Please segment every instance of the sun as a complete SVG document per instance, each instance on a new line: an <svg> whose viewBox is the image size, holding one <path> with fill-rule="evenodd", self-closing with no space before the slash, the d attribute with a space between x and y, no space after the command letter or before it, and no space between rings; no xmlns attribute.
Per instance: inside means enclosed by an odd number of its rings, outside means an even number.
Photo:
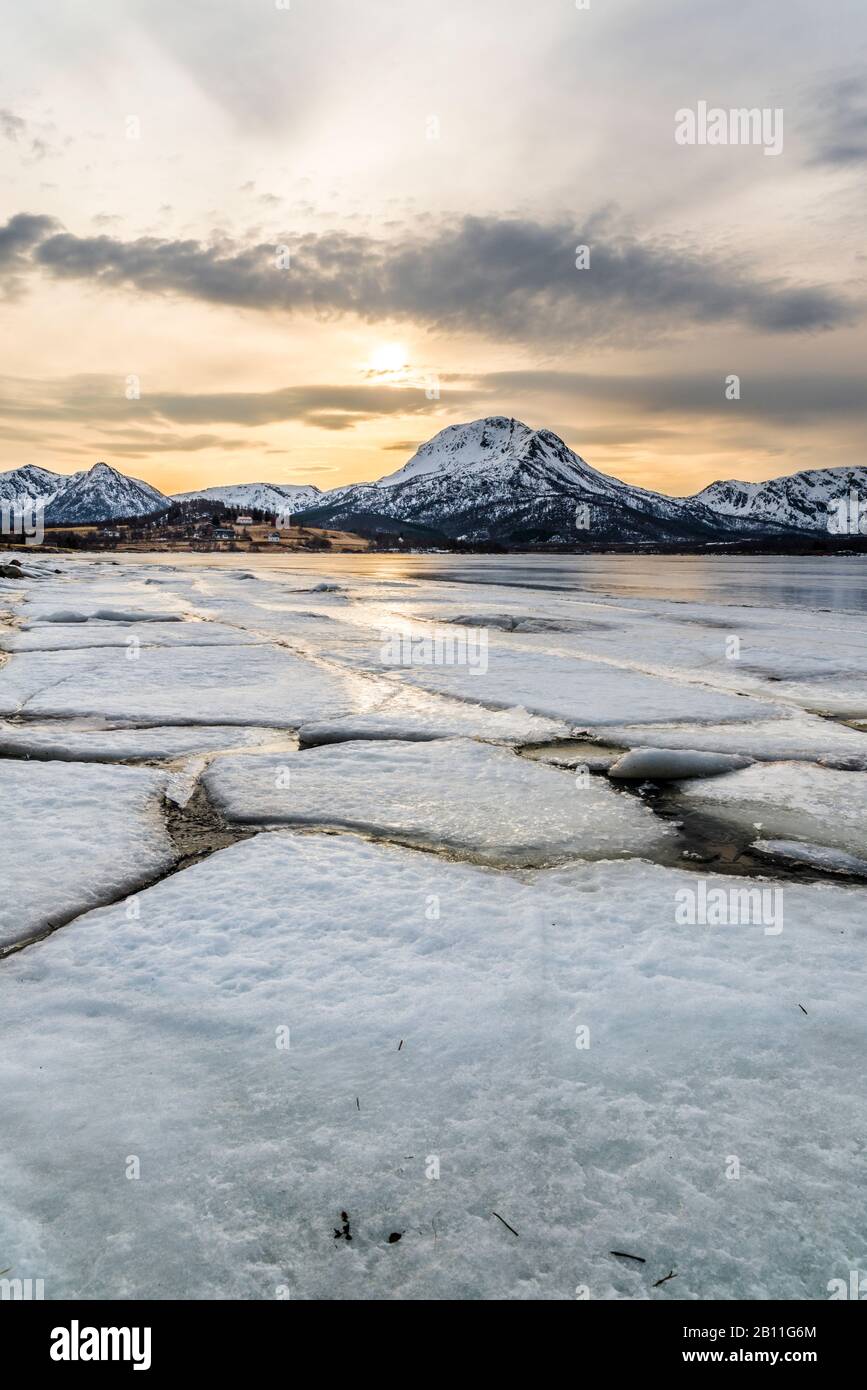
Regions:
<svg viewBox="0 0 867 1390"><path fill-rule="evenodd" d="M391 375L401 374L408 365L408 357L405 345L399 342L381 343L372 353L370 360L370 367L374 372Z"/></svg>

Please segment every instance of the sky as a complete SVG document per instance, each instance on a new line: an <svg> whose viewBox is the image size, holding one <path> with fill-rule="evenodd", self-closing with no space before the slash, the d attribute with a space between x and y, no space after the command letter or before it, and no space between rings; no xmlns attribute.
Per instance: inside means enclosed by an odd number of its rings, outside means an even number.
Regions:
<svg viewBox="0 0 867 1390"><path fill-rule="evenodd" d="M32 463L67 474L103 460L168 492L243 481L311 482L324 489L389 474L442 427L500 414L553 430L594 467L645 487L684 496L719 478L758 480L804 469L864 464L867 213L867 9L862 0L729 0L232 0L0 0L4 36L0 80L0 470ZM751 143L682 143L676 132L703 101L712 110L760 109L776 124Z"/></svg>

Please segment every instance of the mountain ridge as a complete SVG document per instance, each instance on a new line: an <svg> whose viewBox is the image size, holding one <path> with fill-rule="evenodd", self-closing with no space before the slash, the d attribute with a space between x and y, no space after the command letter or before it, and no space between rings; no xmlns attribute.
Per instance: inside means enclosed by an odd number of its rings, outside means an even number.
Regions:
<svg viewBox="0 0 867 1390"><path fill-rule="evenodd" d="M635 486L593 468L549 428L534 429L513 417L492 416L443 428L398 469L374 482L352 483L324 492L312 484L255 482L215 486L166 496L143 480L131 478L103 462L67 476L31 464L0 474L0 503L25 495L45 503L47 522L82 523L153 514L176 503L199 498L226 506L295 515L309 524L341 529L398 530L404 525L415 534L439 535L458 541L512 545L604 541L692 543L744 537L807 536L834 529L828 524L832 510L852 493L867 497L867 468L810 469L761 482L716 481L690 496L675 497Z"/></svg>

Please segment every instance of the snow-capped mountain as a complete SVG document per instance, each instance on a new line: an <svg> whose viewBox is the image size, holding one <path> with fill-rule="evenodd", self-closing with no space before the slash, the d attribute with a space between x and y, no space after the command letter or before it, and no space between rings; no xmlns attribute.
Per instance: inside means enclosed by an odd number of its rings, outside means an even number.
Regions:
<svg viewBox="0 0 867 1390"><path fill-rule="evenodd" d="M712 484L685 501L705 505L721 517L738 518L761 524L770 530L781 528L807 532L828 529L828 521L840 501L846 502L853 492L858 498L867 500L867 467L815 469L761 482L718 481Z"/></svg>
<svg viewBox="0 0 867 1390"><path fill-rule="evenodd" d="M495 417L447 427L422 447L404 467L376 483L355 485L326 494L305 516L306 521L351 529L362 517L366 526L399 521L428 528L454 538L518 545L543 540L570 542L606 538L621 540L698 540L717 536L720 527L714 512L697 501L693 504L633 487L592 468L549 429L534 430L513 418Z"/></svg>
<svg viewBox="0 0 867 1390"><path fill-rule="evenodd" d="M314 485L263 482L211 487L167 498L152 486L99 462L89 470L66 476L30 465L0 474L0 502L29 497L45 500L47 522L87 523L149 514L167 509L172 502L199 498L220 505L301 516L308 524L369 532L379 530L518 546L546 541L581 545L589 541L699 543L751 538L840 534L833 522L841 502L867 498L867 467L816 469L764 482L717 481L693 496L677 498L639 488L595 470L548 428L535 430L514 418L492 417L442 429L399 469L376 482L352 484L324 493Z"/></svg>
<svg viewBox="0 0 867 1390"><path fill-rule="evenodd" d="M469 541L519 545L541 541L579 542L704 541L834 533L835 505L853 493L867 500L867 468L812 470L760 483L717 482L691 497L676 498L635 487L592 468L549 429L534 430L513 418L493 417L446 428L423 445L403 467L374 483L353 485L326 494L304 517L312 524L395 530L395 522Z"/></svg>
<svg viewBox="0 0 867 1390"><path fill-rule="evenodd" d="M29 501L49 503L70 480L70 475L59 474L34 465L25 465L17 469L0 473L0 501L16 502Z"/></svg>
<svg viewBox="0 0 867 1390"><path fill-rule="evenodd" d="M86 471L71 475L46 508L46 521L50 523L85 523L124 517L143 516L168 507L170 502L156 489L141 480L130 478L103 462L98 462Z"/></svg>
<svg viewBox="0 0 867 1390"><path fill-rule="evenodd" d="M223 505L260 510L271 513L292 513L318 504L323 495L315 485L303 485L284 483L253 482L233 485L218 486L173 495L171 501L184 501L194 499L212 500Z"/></svg>

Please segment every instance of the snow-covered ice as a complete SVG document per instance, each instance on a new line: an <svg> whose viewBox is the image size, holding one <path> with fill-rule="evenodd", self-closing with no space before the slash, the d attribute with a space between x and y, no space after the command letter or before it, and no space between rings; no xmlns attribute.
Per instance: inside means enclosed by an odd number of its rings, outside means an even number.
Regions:
<svg viewBox="0 0 867 1390"><path fill-rule="evenodd" d="M260 754L223 756L212 762L203 780L212 800L231 822L361 830L376 837L436 848L494 863L537 864L572 857L596 858L655 853L669 831L641 801L608 785L603 778L573 775L520 757L508 750L459 739L430 742L382 741L331 744L288 755Z"/></svg>
<svg viewBox="0 0 867 1390"><path fill-rule="evenodd" d="M29 555L24 579L0 581L0 796L4 816L0 942L63 927L1 959L0 1267L46 1281L46 1297L570 1299L585 1285L594 1299L818 1299L855 1264L867 1212L862 1158L867 1109L863 1085L867 734L826 717L867 709L863 613L764 603L759 562L750 603L706 601L684 570L670 599L648 596L629 561L600 560L598 574L618 574L614 593L585 581L559 589L499 580L499 557L476 557L492 584L449 580L477 560L419 561L321 556L282 566L125 556L122 561ZM728 823L764 862L749 877L665 867L681 848L670 823L682 806L684 827ZM389 659L389 640L405 631L484 631L483 664L406 664ZM677 905L712 893L737 905L779 895L778 932L753 923L685 926ZM678 765L680 781L648 800L602 775L622 756L647 778ZM334 1239L343 1209L350 1214L353 1243ZM526 556L510 572L521 575L550 561ZM719 772L717 754L757 763ZM642 1267L611 1257L618 1248L644 1256ZM178 854L207 856L176 873Z"/></svg>
<svg viewBox="0 0 867 1390"><path fill-rule="evenodd" d="M243 724L293 727L317 717L359 712L379 694L372 685L364 686L350 673L318 667L281 648L271 646L150 648L143 645L131 660L127 651L89 650L82 652L22 653L0 671L0 713L11 714L25 708L28 716L70 717L97 716L106 719L142 722Z"/></svg>
<svg viewBox="0 0 867 1390"><path fill-rule="evenodd" d="M177 856L164 827L159 804L166 781L164 774L152 770L57 762L18 761L0 758L0 802L3 824L3 847L0 865L0 946L23 940L65 918L139 888L170 867Z"/></svg>
<svg viewBox="0 0 867 1390"><path fill-rule="evenodd" d="M680 794L686 805L703 810L739 828L761 830L761 838L775 840L797 840L843 851L848 854L863 855L867 842L867 778L861 773L827 768L808 763L791 761L771 765L757 763L748 768L705 780L688 781L681 784Z"/></svg>
<svg viewBox="0 0 867 1390"><path fill-rule="evenodd" d="M795 712L782 718L704 725L693 723L668 723L616 726L600 726L598 736L606 742L632 747L684 748L738 754L758 760L774 760L789 759L822 761L831 766L848 767L855 764L867 771L867 737L856 729L808 714Z"/></svg>
<svg viewBox="0 0 867 1390"><path fill-rule="evenodd" d="M165 760L197 754L255 746L286 739L285 731L232 726L168 725L140 728L122 728L78 727L59 720L42 722L0 722L0 757L7 757L92 762L117 762L133 760Z"/></svg>
<svg viewBox="0 0 867 1390"><path fill-rule="evenodd" d="M866 1213L860 1154L867 1117L862 1075L864 918L860 889L786 884L785 931L772 938L755 926L678 927L674 894L696 883L692 875L635 861L543 871L521 878L353 838L276 832L234 846L142 893L134 920L118 906L93 913L4 964L0 976L4 1142L0 1166L0 1223L7 1266L46 1279L46 1297L449 1298L572 1299L581 1284L596 1298L666 1298L652 1283L676 1268L678 1298L825 1298L827 1281L846 1269ZM334 1239L341 1209L351 1216L353 1244ZM611 1257L612 1248L639 1253L648 1263L635 1268ZM520 1233L516 1240L491 1214L496 1210Z"/></svg>

